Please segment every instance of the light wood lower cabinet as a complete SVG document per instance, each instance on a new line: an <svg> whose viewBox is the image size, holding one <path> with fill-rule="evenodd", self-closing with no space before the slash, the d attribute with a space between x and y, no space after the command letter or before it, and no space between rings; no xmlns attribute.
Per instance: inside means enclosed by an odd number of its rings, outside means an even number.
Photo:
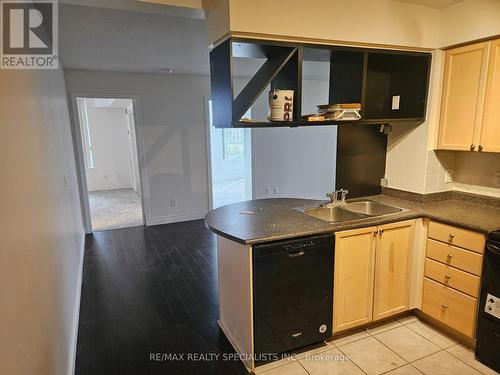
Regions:
<svg viewBox="0 0 500 375"><path fill-rule="evenodd" d="M434 280L471 296L477 298L479 293L480 278L476 276L453 267L433 260L428 257L425 262L425 276L430 279Z"/></svg>
<svg viewBox="0 0 500 375"><path fill-rule="evenodd" d="M374 296L373 320L381 319L408 310L409 269L411 257L412 243L414 228L414 221L409 222L388 224L379 227L378 240L376 256Z"/></svg>
<svg viewBox="0 0 500 375"><path fill-rule="evenodd" d="M429 226L425 265L425 275L423 285L422 311L426 314L466 336L473 338L475 330L477 303L485 240L484 234L478 233L431 221Z"/></svg>
<svg viewBox="0 0 500 375"><path fill-rule="evenodd" d="M482 262L482 255L474 252L431 239L428 239L427 244L427 257L442 263L462 270L479 276L481 272Z"/></svg>
<svg viewBox="0 0 500 375"><path fill-rule="evenodd" d="M336 233L335 238L334 292L334 299L333 330L335 332L343 330L367 323L372 320L373 281L376 238L374 227L365 228Z"/></svg>
<svg viewBox="0 0 500 375"><path fill-rule="evenodd" d="M333 329L334 333L393 315L408 309L408 296L409 270L413 240L414 220L341 232L336 233L335 254L334 289L334 304Z"/></svg>
<svg viewBox="0 0 500 375"><path fill-rule="evenodd" d="M425 278L424 282L422 310L427 314L454 329L464 334L469 337L473 337L475 328L476 318L476 309L477 299L471 297L442 284L429 279Z"/></svg>

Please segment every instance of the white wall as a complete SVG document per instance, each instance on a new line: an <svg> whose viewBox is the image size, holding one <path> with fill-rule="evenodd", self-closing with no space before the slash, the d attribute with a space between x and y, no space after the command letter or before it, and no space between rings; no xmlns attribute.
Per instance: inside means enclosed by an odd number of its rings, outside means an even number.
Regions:
<svg viewBox="0 0 500 375"><path fill-rule="evenodd" d="M316 127L253 129L254 185L254 198L290 197L325 199L325 193L335 189L337 130L335 126ZM328 103L328 81L304 80L303 85L304 92L303 113L316 112L316 105ZM268 115L267 91L257 101L252 108L252 114L260 118L264 118Z"/></svg>
<svg viewBox="0 0 500 375"><path fill-rule="evenodd" d="M131 141L129 137L128 130L127 116L125 108L105 107L96 106L93 99L86 99L88 117L94 164L92 168L86 170L88 190L91 191L126 188L134 188L132 165Z"/></svg>
<svg viewBox="0 0 500 375"><path fill-rule="evenodd" d="M393 130L388 139L386 162L386 172L385 177L387 178L389 187L419 193L428 193L433 191L426 190L426 182L428 170L428 159L429 155L428 151L432 149L434 136L439 124L442 73L444 64L443 53L439 51L434 51L432 55L431 73L430 80L426 118L425 122L421 124L410 124L398 123L393 125Z"/></svg>
<svg viewBox="0 0 500 375"><path fill-rule="evenodd" d="M219 25L223 25L235 34L255 34L294 37L302 40L321 39L326 40L433 48L439 47L439 10L432 8L391 0L315 0L306 2L297 0L286 2L262 0L229 0L229 8L227 1L220 2L219 14L212 12L207 20L209 43L213 42L229 31ZM332 18L325 21L323 14ZM300 22L290 21L300 19Z"/></svg>
<svg viewBox="0 0 500 375"><path fill-rule="evenodd" d="M72 373L79 303L83 249L83 230L68 109L62 71L28 71L0 70L0 121L1 125L0 148L0 236L2 240L0 254L0 373L22 375L59 375Z"/></svg>
<svg viewBox="0 0 500 375"><path fill-rule="evenodd" d="M496 35L500 35L500 1L496 0L463 0L443 9L440 13L440 47L444 47L479 39Z"/></svg>
<svg viewBox="0 0 500 375"><path fill-rule="evenodd" d="M140 155L144 160L146 167L143 194L147 225L203 218L208 209L208 180L206 138L205 98L209 96L209 76L105 72L97 71L65 70L66 85L68 93L100 95L138 96L136 111L140 122L135 125L143 136L145 155ZM177 207L171 207L170 202L174 198L177 202Z"/></svg>

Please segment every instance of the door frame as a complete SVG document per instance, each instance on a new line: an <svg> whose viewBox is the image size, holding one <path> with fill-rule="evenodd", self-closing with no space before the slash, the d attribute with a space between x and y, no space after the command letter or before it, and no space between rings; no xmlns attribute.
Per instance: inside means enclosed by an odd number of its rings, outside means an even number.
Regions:
<svg viewBox="0 0 500 375"><path fill-rule="evenodd" d="M115 99L132 99L134 122L134 127L137 143L137 148L139 175L142 195L141 199L142 215L143 221L146 226L150 223L150 212L148 204L149 200L149 185L147 181L147 170L145 158L145 151L143 130L141 114L141 109L140 96L136 95L101 93L96 92L92 93L87 92L83 93L73 91L70 95L70 115L71 119L76 166L79 192L82 211L82 217L84 228L86 234L92 233L91 214L89 200L89 195L84 158L80 119L77 102L77 98L81 98L90 99L94 98Z"/></svg>
<svg viewBox="0 0 500 375"><path fill-rule="evenodd" d="M207 168L208 176L207 174L208 190L208 211L213 210L213 191L212 168L211 145L211 137L209 104L209 100L212 98L208 96L204 96L205 123L206 142L207 154Z"/></svg>

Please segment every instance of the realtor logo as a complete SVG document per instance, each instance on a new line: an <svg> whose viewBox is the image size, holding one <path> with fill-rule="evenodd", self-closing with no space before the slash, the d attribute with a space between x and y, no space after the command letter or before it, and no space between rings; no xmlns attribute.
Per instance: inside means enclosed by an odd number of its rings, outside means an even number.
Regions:
<svg viewBox="0 0 500 375"><path fill-rule="evenodd" d="M58 17L57 0L0 0L1 44L0 69L58 69L57 49L58 45Z"/></svg>

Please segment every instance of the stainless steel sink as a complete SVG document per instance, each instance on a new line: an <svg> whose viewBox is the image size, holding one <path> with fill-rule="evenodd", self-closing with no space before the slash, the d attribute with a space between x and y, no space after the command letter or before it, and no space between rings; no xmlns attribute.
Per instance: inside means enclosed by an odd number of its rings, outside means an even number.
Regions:
<svg viewBox="0 0 500 375"><path fill-rule="evenodd" d="M328 222L333 223L353 220L365 218L365 215L345 210L338 206L329 207L327 206L317 206L319 207L307 208L302 211L306 214Z"/></svg>
<svg viewBox="0 0 500 375"><path fill-rule="evenodd" d="M301 208L296 208L306 214L330 223L334 223L354 220L372 217L383 216L399 213L407 210L377 202L366 200L368 201L360 201L348 202L341 204L332 204Z"/></svg>
<svg viewBox="0 0 500 375"><path fill-rule="evenodd" d="M352 202L342 205L342 208L350 212L370 216L370 217L377 216L382 216L390 214L398 213L403 211L403 209L376 202L370 201L359 201L357 202Z"/></svg>

